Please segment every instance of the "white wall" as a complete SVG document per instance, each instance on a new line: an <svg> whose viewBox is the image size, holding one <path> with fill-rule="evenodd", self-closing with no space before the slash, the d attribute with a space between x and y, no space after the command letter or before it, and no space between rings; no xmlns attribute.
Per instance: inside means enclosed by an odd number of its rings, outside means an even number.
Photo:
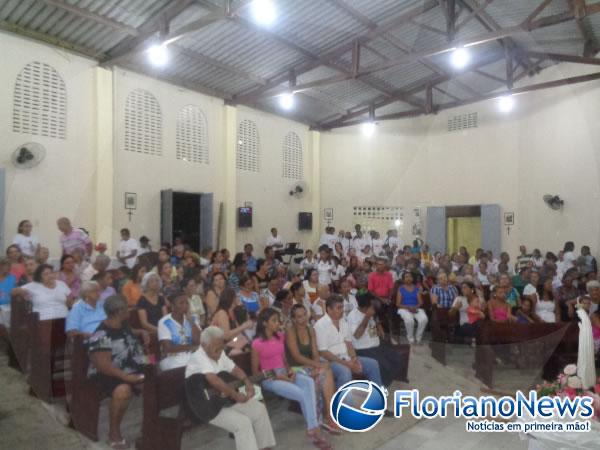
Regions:
<svg viewBox="0 0 600 450"><path fill-rule="evenodd" d="M114 222L115 230L125 227L130 228L134 236L148 235L155 248L160 245L160 190L171 189L178 192L201 193L214 193L214 215L216 224L218 202L222 201L224 187L221 182L224 162L222 148L223 122L223 101L117 68L115 72L115 139ZM162 156L146 155L124 150L125 131L124 122L125 101L129 93L136 88L145 89L154 95L160 105L163 119L162 138ZM208 130L209 164L188 162L176 159L176 135L177 115L181 108L191 104L199 106L207 118ZM137 193L138 204L130 223L124 204L125 192Z"/></svg>
<svg viewBox="0 0 600 450"><path fill-rule="evenodd" d="M309 128L298 123L244 107L239 107L237 117L238 123L245 119L254 121L258 129L260 145L260 173L237 170L237 206L244 206L245 202L251 202L253 207L253 227L249 229L238 229L237 234L238 248L248 241L255 244L256 255L261 256L270 229L275 226L287 242L299 242L304 248L313 244L313 235L317 232L298 231L298 212L313 212L312 203L316 194L312 188L312 160L313 156ZM301 139L303 153L304 179L309 186L309 191L302 198L298 199L289 195L290 188L297 180L282 177L282 149L285 135L293 130ZM317 228L313 222L313 229Z"/></svg>
<svg viewBox="0 0 600 450"><path fill-rule="evenodd" d="M238 108L237 121L250 118L258 124L261 142L261 172L257 174L243 172L227 166L226 162L235 164L235 157L226 157L226 141L237 141L236 136L227 136L226 110L222 99L210 97L144 76L116 68L111 76L97 69L96 63L50 46L3 33L0 42L0 50L5 57L0 79L0 124L4 145L0 151L7 173L6 192L5 243L13 239L19 221L25 218L32 220L36 233L54 256L59 255L58 232L55 222L60 215L70 217L74 225L88 229L95 240L101 237L109 243L109 252L113 254L119 238L118 230L123 227L130 228L134 236L148 235L155 247L160 243L160 191L164 189L195 193L214 193L214 237L216 241L219 203L225 201L227 173L233 173L236 186L234 202L225 202L225 208L233 211L247 200L255 207L254 226L251 230L237 230L233 235L237 242L229 249L233 252L240 249L244 242L253 242L259 255L270 227L277 226L288 241L312 243L314 233L297 231L297 215L299 211L312 211L320 196L311 192L301 200L291 199L287 193L292 181L282 177L281 161L283 138L288 131L295 131L302 140L304 161L304 178L311 184L314 166L311 135L306 126L246 108ZM67 140L51 139L12 132L12 101L15 79L23 67L31 61L42 61L54 67L65 81L68 95ZM154 95L160 105L162 113L162 157L124 151L124 112L127 95L136 88L146 89ZM189 104L198 105L206 115L208 126L209 165L176 160L176 122L178 110ZM16 170L10 163L11 152L21 144L32 141L42 143L48 151L44 163L30 170ZM130 221L124 206L124 192L137 192L137 208ZM111 224L97 216L97 211L112 211ZM221 245L225 244L225 230L221 229ZM109 165L104 158L110 156L112 160ZM237 131L237 124L230 129ZM113 102L106 101L109 95Z"/></svg>
<svg viewBox="0 0 600 450"><path fill-rule="evenodd" d="M0 54L4 55L0 79L0 134L2 138L0 157L7 173L6 192L6 213L4 227L5 246L11 242L20 220L27 219L32 221L36 233L44 245L48 246L54 255L59 251L59 232L56 227L56 219L62 215L71 218L74 225L88 229L91 233L95 233L95 208L94 204L95 178L94 76L94 62L57 49L39 44L1 32L0 39ZM50 65L56 69L65 82L67 91L67 140L16 133L12 130L13 92L16 78L25 65L34 61L40 61ZM46 147L46 159L35 168L25 170L14 168L10 161L12 153L18 146L30 142L38 142Z"/></svg>
<svg viewBox="0 0 600 450"><path fill-rule="evenodd" d="M435 116L379 124L377 134L369 140L363 137L357 127L324 133L321 138L322 207L335 207L335 224L339 229L353 226L352 205L437 206L497 203L506 211L514 211L516 222L509 235L503 227L503 248L514 254L521 242L540 249L556 251L567 240L574 240L577 246L589 243L596 253L600 245L599 218L600 165L596 143L600 141L600 126L595 119L600 112L600 83L592 82L517 96L517 109L510 116L499 113L493 100L442 112ZM455 132L446 132L448 116L474 111L479 112L479 128ZM523 84L530 84L592 71L582 71L581 66L558 65ZM559 194L566 202L562 212L551 211L542 201L542 194Z"/></svg>

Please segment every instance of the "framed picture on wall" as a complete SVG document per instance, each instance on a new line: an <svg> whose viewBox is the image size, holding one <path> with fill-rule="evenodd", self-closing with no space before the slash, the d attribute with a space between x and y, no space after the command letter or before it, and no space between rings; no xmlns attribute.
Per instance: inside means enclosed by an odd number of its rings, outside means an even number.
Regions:
<svg viewBox="0 0 600 450"><path fill-rule="evenodd" d="M514 224L514 213L512 212L505 212L504 215L504 225L507 226L513 226Z"/></svg>
<svg viewBox="0 0 600 450"><path fill-rule="evenodd" d="M137 208L137 194L135 193L126 192L125 195L125 209L132 210L138 209Z"/></svg>
<svg viewBox="0 0 600 450"><path fill-rule="evenodd" d="M333 219L333 208L324 208L324 220L328 221L332 221Z"/></svg>

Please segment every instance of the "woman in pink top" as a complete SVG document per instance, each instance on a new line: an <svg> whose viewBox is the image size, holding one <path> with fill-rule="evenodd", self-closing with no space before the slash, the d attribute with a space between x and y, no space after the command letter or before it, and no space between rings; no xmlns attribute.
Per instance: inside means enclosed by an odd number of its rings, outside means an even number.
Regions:
<svg viewBox="0 0 600 450"><path fill-rule="evenodd" d="M506 300L506 289L498 285L494 290L493 296L489 303L488 307L491 321L503 323L512 322L516 322L516 317L512 315L511 306Z"/></svg>
<svg viewBox="0 0 600 450"><path fill-rule="evenodd" d="M253 374L258 374L262 371L273 370L276 374L276 378L263 381L262 388L282 397L299 402L307 427L307 437L314 446L321 449L331 449L330 443L320 435L320 425L317 413L317 400L314 379L300 372L295 374L289 367L285 354L285 338L283 333L279 331L280 327L279 313L272 308L266 308L259 313L257 320L256 337L252 344L251 362Z"/></svg>

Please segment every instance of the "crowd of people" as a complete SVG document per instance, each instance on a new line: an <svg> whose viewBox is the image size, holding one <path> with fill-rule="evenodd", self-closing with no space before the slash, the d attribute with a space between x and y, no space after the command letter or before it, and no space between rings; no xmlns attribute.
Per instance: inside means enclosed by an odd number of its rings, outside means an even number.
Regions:
<svg viewBox="0 0 600 450"><path fill-rule="evenodd" d="M364 234L359 224L353 232L327 227L315 253L310 248L294 265L283 264L280 254L285 241L273 228L258 259L251 243L232 256L227 249L191 249L181 237L153 252L146 237L134 240L128 229L121 230L121 241L113 259L103 244L94 245L85 230L73 227L67 217L57 220L62 254L57 272L49 262L49 252L33 234L31 222L24 220L0 264L0 325L9 328L11 296L30 301L41 320L66 318L66 334L86 337L91 361L89 375L95 378L105 395L111 397L109 440L112 448L128 448L119 427L132 395L145 378L141 375L144 364L156 364L163 371L186 366L186 377L201 373L213 387L234 400L235 405L224 409L210 422L233 433L238 448L270 448L276 443L266 409L256 399L248 375L229 358L250 351L252 374L274 371L275 377L261 382L262 390L299 402L309 442L319 449L332 447L322 430L332 434L342 433L329 415L329 404L335 390L358 375L385 387L401 377L404 363L395 346L404 339L411 345L421 345L432 308L445 308L458 317L457 334L472 343L482 320L511 323L565 322L575 320L577 307L590 313L596 349L600 349L600 290L596 261L586 245L577 256L573 242L567 242L558 253L528 252L524 245L513 263L506 251L496 257L490 250L477 249L471 256L464 246L455 254L430 253L427 244L419 240L404 246L395 229L387 232L384 240L376 230ZM233 390L215 375L225 370L246 383L245 394ZM148 350L153 339L160 344L155 354Z"/></svg>

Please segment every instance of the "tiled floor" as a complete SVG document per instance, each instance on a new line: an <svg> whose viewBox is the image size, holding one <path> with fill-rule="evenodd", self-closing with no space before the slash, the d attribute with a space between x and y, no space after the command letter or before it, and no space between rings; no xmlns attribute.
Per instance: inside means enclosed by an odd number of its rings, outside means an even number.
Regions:
<svg viewBox="0 0 600 450"><path fill-rule="evenodd" d="M458 419L418 420L410 416L400 419L385 419L370 432L359 434L346 433L331 440L337 449L409 449L413 450L496 449L519 450L527 448L517 435L506 433L466 433L464 420ZM108 449L103 442L93 443L57 421L38 400L27 395L27 386L21 374L7 367L5 359L0 357L0 379L3 387L0 391L0 448L23 449L59 449L64 450L87 449ZM423 345L411 349L409 373L410 384L398 383L393 388L418 388L422 395L448 395L458 388L465 394L481 395L481 384L474 377L472 369L473 351L467 347L452 349L448 365L443 366L430 357L429 346ZM303 432L304 424L301 415L287 413L287 403L280 402L268 407L278 443L277 448L289 450L308 448ZM206 426L194 431L184 433L183 449L210 448L216 450L234 448L234 443L224 432L214 427ZM501 369L498 373L503 388L527 387L535 376L521 371ZM126 417L125 434L130 441L139 435L141 420L141 403L138 398ZM107 411L105 407L101 412L100 433L105 433ZM54 408L54 415L64 415L64 408Z"/></svg>

